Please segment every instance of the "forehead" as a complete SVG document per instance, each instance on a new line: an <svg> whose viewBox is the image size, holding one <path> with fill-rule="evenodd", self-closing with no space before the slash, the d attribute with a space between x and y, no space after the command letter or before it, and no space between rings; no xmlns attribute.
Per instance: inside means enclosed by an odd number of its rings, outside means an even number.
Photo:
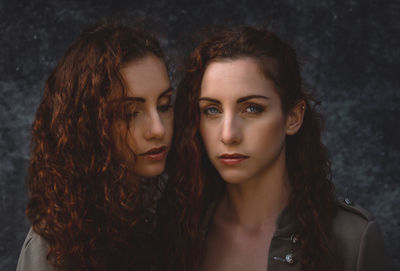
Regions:
<svg viewBox="0 0 400 271"><path fill-rule="evenodd" d="M159 58L151 54L140 59L129 62L121 69L121 73L125 81L127 88L127 96L142 97L144 98L156 95L158 97L159 94L164 91L170 87L170 83L166 67L163 61Z"/></svg>
<svg viewBox="0 0 400 271"><path fill-rule="evenodd" d="M237 98L235 97L250 95L261 95L276 96L277 94L273 81L266 77L261 70L258 63L254 58L247 57L236 59L229 59L210 63L207 67L204 74L201 85L201 92L200 96L227 97Z"/></svg>

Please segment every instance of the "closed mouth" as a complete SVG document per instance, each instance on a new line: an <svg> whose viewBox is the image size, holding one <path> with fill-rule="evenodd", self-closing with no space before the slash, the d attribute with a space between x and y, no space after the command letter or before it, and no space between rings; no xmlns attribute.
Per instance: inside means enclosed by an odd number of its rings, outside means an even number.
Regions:
<svg viewBox="0 0 400 271"><path fill-rule="evenodd" d="M231 160L240 159L246 159L250 157L242 154L235 153L233 154L223 154L217 157L220 159L233 159Z"/></svg>
<svg viewBox="0 0 400 271"><path fill-rule="evenodd" d="M218 157L218 158L223 165L228 166L233 166L241 164L244 161L250 157L242 154L235 153L233 154L223 154L219 156Z"/></svg>
<svg viewBox="0 0 400 271"><path fill-rule="evenodd" d="M162 147L153 148L146 152L139 155L141 156L152 161L162 161L165 157L167 152L166 151L166 146L160 146Z"/></svg>

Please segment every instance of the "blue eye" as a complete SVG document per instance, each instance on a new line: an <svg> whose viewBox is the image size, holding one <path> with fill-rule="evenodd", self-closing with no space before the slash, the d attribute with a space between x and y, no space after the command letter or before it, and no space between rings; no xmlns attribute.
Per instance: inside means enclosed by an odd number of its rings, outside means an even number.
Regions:
<svg viewBox="0 0 400 271"><path fill-rule="evenodd" d="M204 109L204 113L207 115L214 115L219 113L220 111L219 112L218 108L214 107L208 107Z"/></svg>
<svg viewBox="0 0 400 271"><path fill-rule="evenodd" d="M245 112L248 113L255 114L260 113L264 111L263 107L256 105L248 105L250 106L246 107Z"/></svg>

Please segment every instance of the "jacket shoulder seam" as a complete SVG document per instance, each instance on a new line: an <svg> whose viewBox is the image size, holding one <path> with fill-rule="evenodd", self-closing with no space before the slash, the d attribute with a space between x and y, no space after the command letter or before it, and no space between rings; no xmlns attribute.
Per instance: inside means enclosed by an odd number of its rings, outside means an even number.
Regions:
<svg viewBox="0 0 400 271"><path fill-rule="evenodd" d="M359 205L355 205L353 202L346 198L338 197L337 200L337 204L341 209L355 214L363 218L369 222L372 221L374 221L374 216L369 212L360 206Z"/></svg>

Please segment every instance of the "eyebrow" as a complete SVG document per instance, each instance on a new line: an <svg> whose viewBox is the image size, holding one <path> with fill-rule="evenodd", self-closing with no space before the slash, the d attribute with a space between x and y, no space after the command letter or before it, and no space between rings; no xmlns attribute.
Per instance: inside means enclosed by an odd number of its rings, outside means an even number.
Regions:
<svg viewBox="0 0 400 271"><path fill-rule="evenodd" d="M145 103L146 101L146 99L141 97L124 97L123 100L129 102L129 101L136 102L140 102ZM174 88L170 87L164 91L159 95L158 99L159 99L173 91L173 89Z"/></svg>
<svg viewBox="0 0 400 271"><path fill-rule="evenodd" d="M238 103L239 103L252 99L258 98L267 99L267 100L270 98L262 95L248 95L250 96L246 96L238 99L237 102Z"/></svg>
<svg viewBox="0 0 400 271"><path fill-rule="evenodd" d="M246 101L251 99L260 98L264 99L268 99L270 98L262 95L250 95L248 96L242 97L237 100L237 102L238 104ZM199 101L203 101L203 100L212 102L217 104L221 104L221 102L215 99L214 99L207 97L203 97L199 98Z"/></svg>
<svg viewBox="0 0 400 271"><path fill-rule="evenodd" d="M201 97L200 99L199 97L199 102L202 101L209 101L217 104L221 104L221 102L215 99L210 98L206 97Z"/></svg>

